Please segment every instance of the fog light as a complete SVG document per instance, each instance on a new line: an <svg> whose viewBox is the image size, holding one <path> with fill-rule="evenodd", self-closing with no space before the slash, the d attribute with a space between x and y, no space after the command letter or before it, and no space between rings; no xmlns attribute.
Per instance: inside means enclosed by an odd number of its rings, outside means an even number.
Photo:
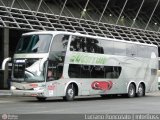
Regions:
<svg viewBox="0 0 160 120"><path fill-rule="evenodd" d="M12 90L16 90L16 87L15 86L11 86L10 90L11 89Z"/></svg>

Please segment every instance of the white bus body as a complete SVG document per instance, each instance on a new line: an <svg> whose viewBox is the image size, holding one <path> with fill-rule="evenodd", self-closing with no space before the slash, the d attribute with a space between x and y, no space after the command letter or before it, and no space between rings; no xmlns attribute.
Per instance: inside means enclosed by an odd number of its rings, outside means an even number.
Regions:
<svg viewBox="0 0 160 120"><path fill-rule="evenodd" d="M153 45L146 44L113 39L87 35L76 33L57 31L43 31L41 32L32 32L23 34L21 40L20 40L13 58L12 81L11 88L13 95L30 96L37 97L38 100L44 100L48 97L62 96L67 100L73 100L75 96L90 95L99 95L104 96L112 94L126 94L130 97L139 96L144 96L146 92L150 92L158 89L157 79L158 80L157 74L158 64L158 50L157 46Z"/></svg>

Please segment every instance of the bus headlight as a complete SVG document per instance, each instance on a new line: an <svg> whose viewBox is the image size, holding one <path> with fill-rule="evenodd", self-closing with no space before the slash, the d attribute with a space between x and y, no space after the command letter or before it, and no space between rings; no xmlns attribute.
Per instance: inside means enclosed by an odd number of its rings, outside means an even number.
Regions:
<svg viewBox="0 0 160 120"><path fill-rule="evenodd" d="M12 90L16 90L16 87L15 86L11 86L10 90L11 89Z"/></svg>

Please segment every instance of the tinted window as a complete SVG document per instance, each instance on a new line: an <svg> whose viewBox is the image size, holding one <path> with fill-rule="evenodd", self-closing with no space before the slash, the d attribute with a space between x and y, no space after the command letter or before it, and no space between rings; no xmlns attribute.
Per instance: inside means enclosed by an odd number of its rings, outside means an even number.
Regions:
<svg viewBox="0 0 160 120"><path fill-rule="evenodd" d="M72 38L70 48L71 51L87 52L90 53L104 53L103 49L100 44L100 41L96 39L83 37L76 36L72 36Z"/></svg>
<svg viewBox="0 0 160 120"><path fill-rule="evenodd" d="M48 63L47 76L47 81L56 80L57 80L62 76L63 70L63 63L58 63L55 61L53 61L49 60Z"/></svg>
<svg viewBox="0 0 160 120"><path fill-rule="evenodd" d="M69 67L69 73L68 71L69 77L74 78L111 78L115 79L119 77L121 72L121 67L119 66L99 66L95 65L97 66L89 65L82 65L74 64L70 64Z"/></svg>

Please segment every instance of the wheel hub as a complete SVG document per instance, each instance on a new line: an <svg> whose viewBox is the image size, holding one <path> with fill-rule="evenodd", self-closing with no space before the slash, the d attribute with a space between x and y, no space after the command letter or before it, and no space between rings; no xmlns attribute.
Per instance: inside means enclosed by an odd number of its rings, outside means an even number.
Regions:
<svg viewBox="0 0 160 120"><path fill-rule="evenodd" d="M73 89L69 89L68 92L68 94L71 98L74 94L74 93Z"/></svg>

